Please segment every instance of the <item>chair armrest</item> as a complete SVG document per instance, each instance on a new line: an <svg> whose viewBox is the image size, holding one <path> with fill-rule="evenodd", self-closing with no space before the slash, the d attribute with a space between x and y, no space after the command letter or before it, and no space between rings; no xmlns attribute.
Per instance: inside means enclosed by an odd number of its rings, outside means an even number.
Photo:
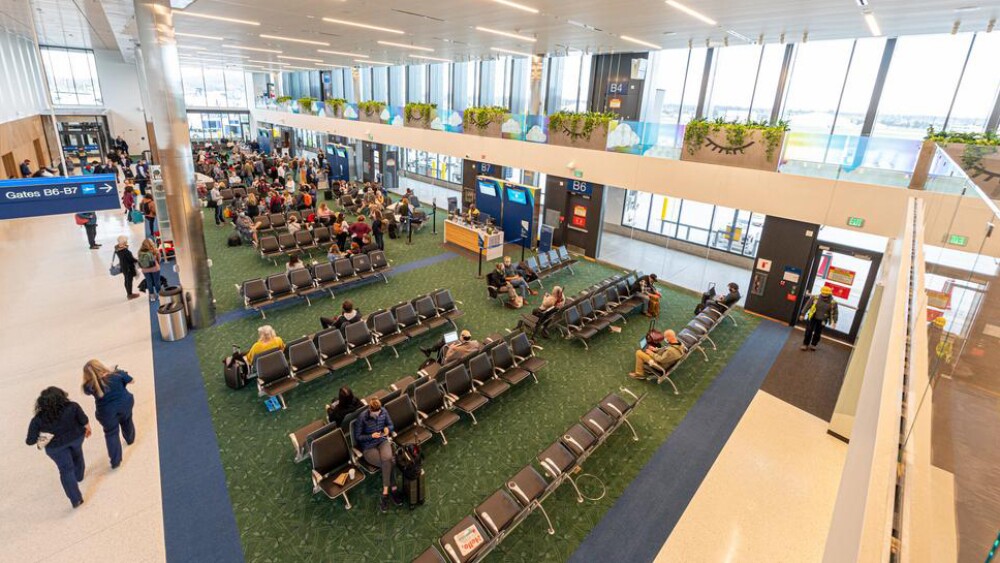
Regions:
<svg viewBox="0 0 1000 563"><path fill-rule="evenodd" d="M323 478L321 474L314 470L311 471L313 486L317 485Z"/></svg>
<svg viewBox="0 0 1000 563"><path fill-rule="evenodd" d="M457 401L459 398L458 396L451 393L446 393L445 396L447 398L453 402Z"/></svg>
<svg viewBox="0 0 1000 563"><path fill-rule="evenodd" d="M421 411L417 410L417 417L419 421L425 420L430 417L425 413Z"/></svg>
<svg viewBox="0 0 1000 563"><path fill-rule="evenodd" d="M536 344L533 344L531 345L532 349L543 350L545 349L543 347Z"/></svg>
<svg viewBox="0 0 1000 563"><path fill-rule="evenodd" d="M618 388L620 391L629 395L634 399L637 401L639 398L637 395L627 388L623 386L622 386Z"/></svg>

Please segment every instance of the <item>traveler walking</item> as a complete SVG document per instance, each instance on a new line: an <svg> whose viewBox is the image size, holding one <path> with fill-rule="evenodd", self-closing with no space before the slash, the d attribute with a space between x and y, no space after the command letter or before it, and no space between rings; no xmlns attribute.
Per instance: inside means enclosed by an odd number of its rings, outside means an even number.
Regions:
<svg viewBox="0 0 1000 563"><path fill-rule="evenodd" d="M119 433L126 443L131 446L135 439L135 429L132 417L134 398L126 386L134 381L127 372L118 368L110 369L98 360L94 359L87 362L83 369L83 392L96 398L96 418L104 430L105 440L112 469L119 467L122 460L122 448Z"/></svg>
<svg viewBox="0 0 1000 563"><path fill-rule="evenodd" d="M141 244L137 258L140 269L144 275L146 283L146 291L148 292L150 301L156 301L161 284L160 263L160 257L159 252L153 241L149 239L145 239Z"/></svg>
<svg viewBox="0 0 1000 563"><path fill-rule="evenodd" d="M97 217L95 212L84 212L76 214L75 218L77 224L83 226L87 236L89 247L92 251L98 249L102 246L96 242L97 222Z"/></svg>
<svg viewBox="0 0 1000 563"><path fill-rule="evenodd" d="M83 481L85 470L85 463L82 447L83 440L91 435L91 430L88 417L77 403L70 401L66 392L57 387L48 387L42 391L36 402L34 416L30 422L26 441L27 446L36 445L39 449L44 448L46 453L55 463L58 468L62 486L73 507L76 508L84 502L78 483Z"/></svg>
<svg viewBox="0 0 1000 563"><path fill-rule="evenodd" d="M810 297L803 309L802 319L806 321L805 333L801 350L815 350L823 332L824 326L836 324L838 316L838 305L832 296L831 287L825 286L821 288L819 296L814 295Z"/></svg>
<svg viewBox="0 0 1000 563"><path fill-rule="evenodd" d="M120 264L121 272L124 278L124 284L128 300L139 298L139 294L133 291L133 286L137 271L136 268L137 260L128 247L128 238L124 236L119 236L115 248L115 256Z"/></svg>

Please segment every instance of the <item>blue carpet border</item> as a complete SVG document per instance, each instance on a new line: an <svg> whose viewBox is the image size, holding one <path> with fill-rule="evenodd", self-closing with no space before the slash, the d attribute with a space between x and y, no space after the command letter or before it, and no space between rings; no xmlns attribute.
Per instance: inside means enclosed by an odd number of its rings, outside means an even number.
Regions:
<svg viewBox="0 0 1000 563"><path fill-rule="evenodd" d="M769 321L762 321L731 359L670 436L658 449L625 491L578 547L569 560L573 563L586 563L596 561L653 561L668 538L766 377L787 339L790 327Z"/></svg>

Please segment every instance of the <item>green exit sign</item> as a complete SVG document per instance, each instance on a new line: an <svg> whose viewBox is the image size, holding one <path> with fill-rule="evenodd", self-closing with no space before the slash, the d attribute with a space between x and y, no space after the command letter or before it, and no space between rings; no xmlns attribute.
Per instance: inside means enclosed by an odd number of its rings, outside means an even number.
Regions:
<svg viewBox="0 0 1000 563"><path fill-rule="evenodd" d="M954 234L950 234L948 237L947 242L949 245L965 247L968 243L968 237Z"/></svg>
<svg viewBox="0 0 1000 563"><path fill-rule="evenodd" d="M574 170L574 177L577 178L583 178L583 172L579 170Z"/></svg>
<svg viewBox="0 0 1000 563"><path fill-rule="evenodd" d="M849 217L847 224L848 226L858 228L863 228L865 221L863 218L857 217Z"/></svg>

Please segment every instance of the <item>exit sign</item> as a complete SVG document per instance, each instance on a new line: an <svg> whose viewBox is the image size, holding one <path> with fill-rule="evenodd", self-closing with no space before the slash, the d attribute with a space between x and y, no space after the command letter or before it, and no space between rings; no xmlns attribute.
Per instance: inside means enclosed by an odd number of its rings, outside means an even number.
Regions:
<svg viewBox="0 0 1000 563"><path fill-rule="evenodd" d="M584 177L583 171L578 170L574 170L574 177L577 178L583 178L583 175Z"/></svg>
<svg viewBox="0 0 1000 563"><path fill-rule="evenodd" d="M848 226L858 228L863 228L865 221L863 218L857 217L849 217L847 224Z"/></svg>
<svg viewBox="0 0 1000 563"><path fill-rule="evenodd" d="M947 238L947 243L951 245L965 247L968 243L968 237L959 235L951 234Z"/></svg>

